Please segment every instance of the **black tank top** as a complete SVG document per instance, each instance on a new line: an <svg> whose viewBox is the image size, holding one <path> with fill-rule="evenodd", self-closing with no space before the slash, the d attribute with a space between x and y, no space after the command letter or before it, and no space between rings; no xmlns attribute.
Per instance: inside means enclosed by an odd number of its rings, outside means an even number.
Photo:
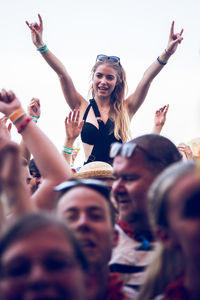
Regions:
<svg viewBox="0 0 200 300"><path fill-rule="evenodd" d="M86 163L84 164L94 161L103 161L112 164L112 160L109 156L110 148L111 144L115 142L122 142L121 140L117 140L114 135L114 122L110 119L109 118L105 124L104 123L101 119L97 120L99 127L99 129L91 123L87 122L86 121L91 106L93 110L96 118L100 118L101 116L97 105L95 100L91 99L83 117L83 119L85 122L83 126L81 134L81 138L82 142L83 142L90 145L94 145L93 149Z"/></svg>

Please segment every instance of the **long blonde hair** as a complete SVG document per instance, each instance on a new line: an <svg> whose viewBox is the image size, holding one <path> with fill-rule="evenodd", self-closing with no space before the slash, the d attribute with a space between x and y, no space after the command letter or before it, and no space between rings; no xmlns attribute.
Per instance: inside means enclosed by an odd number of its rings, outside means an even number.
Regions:
<svg viewBox="0 0 200 300"><path fill-rule="evenodd" d="M99 65L106 64L108 64L116 71L117 75L117 82L115 87L111 95L111 102L110 119L113 120L114 124L114 134L115 138L119 140L121 138L122 142L126 142L130 137L129 126L130 128L130 121L127 110L125 106L125 96L127 89L126 75L124 70L119 62L115 63L107 59L104 60L106 61L97 61L93 67L92 70L92 79ZM92 84L90 90L91 92L92 90L92 94L93 98L95 96Z"/></svg>
<svg viewBox="0 0 200 300"><path fill-rule="evenodd" d="M145 280L138 296L136 300L148 300L152 299L156 296L163 293L167 285L171 282L183 275L184 272L182 252L180 248L172 249L171 250L166 248L159 242L156 250L153 262L148 267ZM187 162L181 162L175 163L162 172L157 178L152 185L149 191L148 199L149 201L149 210L150 218L153 228L159 226L163 228L168 229L169 227L167 215L168 196L171 189L181 177L186 175L191 172L194 172L195 164L192 160Z"/></svg>

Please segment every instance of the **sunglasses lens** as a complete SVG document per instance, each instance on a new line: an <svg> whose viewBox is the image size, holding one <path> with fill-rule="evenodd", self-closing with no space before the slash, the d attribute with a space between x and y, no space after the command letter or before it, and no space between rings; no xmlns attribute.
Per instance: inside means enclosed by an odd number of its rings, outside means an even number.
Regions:
<svg viewBox="0 0 200 300"><path fill-rule="evenodd" d="M98 55L96 60L99 61L106 61L104 60L108 57L105 55L102 54Z"/></svg>
<svg viewBox="0 0 200 300"><path fill-rule="evenodd" d="M110 154L110 158L113 158L119 153L122 146L122 144L117 142L118 143L114 143L111 145Z"/></svg>
<svg viewBox="0 0 200 300"><path fill-rule="evenodd" d="M116 56L109 56L108 59L113 62L119 62L120 60L120 58Z"/></svg>
<svg viewBox="0 0 200 300"><path fill-rule="evenodd" d="M102 61L102 62L106 60L106 59L112 61L110 62L114 62L115 63L120 61L120 58L116 56L109 56L101 54L99 56L98 54L96 61Z"/></svg>
<svg viewBox="0 0 200 300"><path fill-rule="evenodd" d="M121 155L124 157L129 157L127 158L131 157L137 145L133 143L126 143L128 144L124 144L121 151Z"/></svg>

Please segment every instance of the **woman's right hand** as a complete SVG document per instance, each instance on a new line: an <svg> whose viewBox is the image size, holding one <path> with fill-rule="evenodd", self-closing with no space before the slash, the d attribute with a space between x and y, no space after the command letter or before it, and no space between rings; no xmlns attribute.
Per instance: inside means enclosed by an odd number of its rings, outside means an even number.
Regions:
<svg viewBox="0 0 200 300"><path fill-rule="evenodd" d="M39 21L39 25L37 22L31 23L30 24L27 20L26 23L28 27L29 27L31 31L31 35L33 43L37 48L39 48L43 46L44 46L43 39L42 41L43 27L43 22L41 17L39 13L38 15Z"/></svg>

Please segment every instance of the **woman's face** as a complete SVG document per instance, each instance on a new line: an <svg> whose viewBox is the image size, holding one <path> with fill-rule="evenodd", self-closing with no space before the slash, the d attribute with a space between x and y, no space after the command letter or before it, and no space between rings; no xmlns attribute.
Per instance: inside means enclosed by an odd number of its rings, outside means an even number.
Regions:
<svg viewBox="0 0 200 300"><path fill-rule="evenodd" d="M50 226L33 232L17 241L8 248L3 255L1 260L3 275L0 279L0 291L1 299L8 300L14 299L23 300L63 300L67 299L80 300L86 299L85 275L75 258L73 249L65 235L60 228L54 226Z"/></svg>
<svg viewBox="0 0 200 300"><path fill-rule="evenodd" d="M194 175L188 175L180 179L171 190L169 193L168 210L168 214L169 230L172 240L172 245L181 248L185 259L189 262L193 261L200 262L200 183L200 175L192 174Z"/></svg>
<svg viewBox="0 0 200 300"><path fill-rule="evenodd" d="M111 65L105 63L98 66L93 76L93 89L95 96L102 97L109 97L113 91L116 85L117 81L117 73L115 69L113 69Z"/></svg>

